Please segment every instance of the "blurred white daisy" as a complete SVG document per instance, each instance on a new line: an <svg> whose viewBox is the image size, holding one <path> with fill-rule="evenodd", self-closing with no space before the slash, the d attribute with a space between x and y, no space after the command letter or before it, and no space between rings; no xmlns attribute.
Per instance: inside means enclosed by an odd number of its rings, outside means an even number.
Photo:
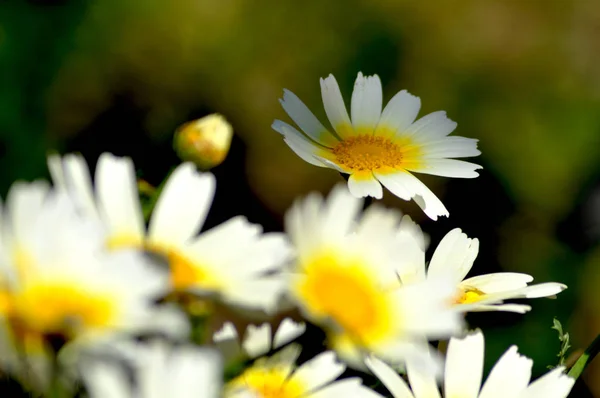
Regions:
<svg viewBox="0 0 600 398"><path fill-rule="evenodd" d="M380 199L383 194L381 183L395 195L405 200L414 199L429 217L435 220L439 216L448 216L448 212L440 200L419 180L411 172L423 173L446 177L473 178L478 176L479 165L453 159L478 156L477 140L456 136L448 136L458 125L446 117L446 113L442 111L434 112L415 121L421 105L420 99L403 90L396 94L382 111L382 87L378 75L364 77L359 71L351 98L351 120L348 115L338 84L333 75L321 80L321 88L325 111L335 132L328 131L296 95L286 89L280 101L284 109L303 133L286 123L277 119L271 127L284 136L284 140L295 153L307 162L317 166L332 168L342 173L350 174L348 185L351 193L357 197L371 196Z"/></svg>
<svg viewBox="0 0 600 398"><path fill-rule="evenodd" d="M116 338L125 332L146 332L155 327L171 330L187 324L178 312L169 318L176 324L157 325L154 320L159 311L153 302L167 292L169 282L162 273L150 268L140 252L109 253L105 249L101 226L81 217L67 195L52 191L43 183L24 184L16 183L10 188L5 209L0 210L2 231L0 242L0 321L4 340L0 356L7 366L18 373L22 358L43 359L50 350L59 350L65 342L82 347Z"/></svg>
<svg viewBox="0 0 600 398"><path fill-rule="evenodd" d="M246 329L242 339L232 322L225 322L221 329L213 334L213 341L216 345L223 356L226 363L232 360L243 360L255 358L266 354L272 350L277 349L290 342L304 333L307 325L303 322L296 322L289 318L284 318L278 326L275 333L273 335L271 324L265 322L260 325L249 325Z"/></svg>
<svg viewBox="0 0 600 398"><path fill-rule="evenodd" d="M220 355L214 350L192 346L169 347L165 342L155 341L150 344L134 343L119 346L112 354L124 356L125 363L133 369L133 383L123 366L115 361L106 361L89 359L80 363L80 371L90 398L162 398L166 397L181 398L216 398L221 396L222 382L222 365Z"/></svg>
<svg viewBox="0 0 600 398"><path fill-rule="evenodd" d="M296 362L300 352L300 346L293 344L284 348L272 356L259 358L252 366L244 370L242 374L226 384L224 390L224 398L326 398L349 397L361 398L364 394L360 378L350 378L334 381L345 371L345 366L335 361L335 353L328 351L320 354L308 361L297 367Z"/></svg>
<svg viewBox="0 0 600 398"><path fill-rule="evenodd" d="M425 355L427 345L422 344L422 337L434 339L448 337L461 330L462 324L459 314L448 307L447 302L452 298L456 290L450 281L433 279L401 287L397 275L397 261L403 254L397 244L397 233L400 220L398 213L372 205L357 222L362 201L353 197L345 186L337 185L325 203L318 194L311 194L306 199L296 202L286 215L285 226L297 251L296 264L290 269L289 288L291 297L307 318L327 329L332 347L352 365L366 353L373 352L393 362L404 360L406 356Z"/></svg>
<svg viewBox="0 0 600 398"><path fill-rule="evenodd" d="M445 366L444 387L444 397L479 398L566 398L573 386L575 381L564 373L564 367L557 367L529 385L533 361L517 353L517 346L510 347L496 363L482 387L482 381L484 361L484 337L480 330L461 339L452 338L449 343ZM369 357L366 361L367 366L383 383L392 394L393 398L441 398L436 381L408 366L408 377L410 385L410 389L402 378L382 361L374 357Z"/></svg>
<svg viewBox="0 0 600 398"><path fill-rule="evenodd" d="M215 177L210 173L198 173L191 162L179 165L168 178L152 212L147 232L137 189L134 166L130 158L118 158L105 152L99 158L95 174L95 194L93 190L88 168L83 158L73 155L66 156L62 162L58 157L49 157L49 166L55 183L70 190L89 214L98 216L108 226L108 246L114 249L133 247L141 247L164 257L169 263L172 289L177 292L188 292L216 298L227 304L247 310L263 310L267 312L274 310L283 288L283 281L275 273L289 257L289 246L284 234L276 233L263 234L259 225L249 223L243 216L235 217L199 235L210 207L215 189Z"/></svg>
<svg viewBox="0 0 600 398"><path fill-rule="evenodd" d="M486 274L464 279L472 267L479 250L479 240L469 238L459 228L449 232L442 240L436 249L426 270L424 253L415 249L415 245L408 242L420 240L417 235L406 234L399 239L405 247L412 248L410 257L408 249L404 259L412 258L411 262L399 265L398 275L403 283L418 282L432 277L436 278L443 277L450 278L456 286L456 292L452 302L460 312L474 311L503 311L525 313L531 309L530 305L518 304L504 304L504 300L554 296L567 288L565 284L550 282L527 286L534 280L532 276L521 273L505 272Z"/></svg>

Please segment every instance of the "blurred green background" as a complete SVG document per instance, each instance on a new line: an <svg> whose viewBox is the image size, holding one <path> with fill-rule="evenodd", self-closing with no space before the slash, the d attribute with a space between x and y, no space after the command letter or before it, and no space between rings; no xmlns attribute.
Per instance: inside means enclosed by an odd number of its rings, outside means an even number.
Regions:
<svg viewBox="0 0 600 398"><path fill-rule="evenodd" d="M284 87L296 92L324 122L318 78L334 73L348 101L357 72L380 74L386 100L402 88L422 98L423 114L442 109L458 122L457 135L478 138L483 155L475 160L485 167L477 180L451 180L427 176L422 179L443 199L452 216L433 223L412 203L403 202L386 193L383 201L412 215L431 236L433 246L454 226L481 240L481 249L473 274L501 270L531 273L538 281L561 281L570 287L555 300L537 299L527 316L489 313L468 317L469 323L486 331L488 368L509 345L518 344L521 351L535 360L535 376L556 362L559 345L556 332L550 329L555 315L571 334L574 348L586 348L600 328L600 2L555 0L455 1L347 0L316 2L250 0L42 1L4 1L0 2L0 193L4 195L13 180L46 177L45 155L49 150L82 152L92 165L103 150L133 157L141 177L157 185L177 160L171 148L172 132L182 123L215 111L224 114L234 126L236 135L228 159L216 169L218 192L208 225L213 225L235 214L244 214L269 230L280 229L282 214L295 198L312 190L326 191L341 178L337 173L308 165L294 155L270 126L274 118L288 120L278 102ZM600 395L600 362L588 370L573 396Z"/></svg>

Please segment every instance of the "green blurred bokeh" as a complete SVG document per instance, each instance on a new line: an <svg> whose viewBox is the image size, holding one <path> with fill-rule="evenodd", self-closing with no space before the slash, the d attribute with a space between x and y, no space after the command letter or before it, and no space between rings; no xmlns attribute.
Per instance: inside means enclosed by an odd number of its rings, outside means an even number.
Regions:
<svg viewBox="0 0 600 398"><path fill-rule="evenodd" d="M434 246L447 231L456 226L481 239L482 250L473 273L503 270L531 273L539 281L560 281L570 286L557 300L533 300L533 311L526 316L485 314L469 317L471 324L485 329L488 345L488 368L511 343L535 360L535 376L556 362L559 343L551 326L554 315L570 330L575 348L585 348L600 329L600 200L600 67L600 3L589 1L459 1L341 0L325 2L245 0L49 1L7 1L0 3L0 192L4 195L13 180L46 177L45 154L50 150L83 152L92 163L103 149L133 157L143 174L154 166L154 180L175 161L169 143L177 126L193 117L217 111L231 120L238 138L228 160L215 171L221 184L243 181L249 187L247 194L231 201L259 203L221 212L244 213L251 219L277 227L292 199L311 190L327 191L340 177L335 172L310 166L295 156L270 127L275 118L287 119L278 102L284 87L294 91L324 121L318 79L333 72L348 100L357 71L381 76L386 100L402 88L422 98L423 114L443 108L458 125L456 134L479 139L484 169L478 180L453 181L432 177L423 178L448 205L451 217L433 224L415 206L385 194L384 203L401 208L422 223ZM595 395L600 396L600 364L586 373L586 382Z"/></svg>

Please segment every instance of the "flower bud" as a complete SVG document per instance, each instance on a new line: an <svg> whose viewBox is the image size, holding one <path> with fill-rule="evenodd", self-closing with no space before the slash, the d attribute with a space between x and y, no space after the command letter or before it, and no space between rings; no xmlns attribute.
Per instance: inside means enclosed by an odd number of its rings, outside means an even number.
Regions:
<svg viewBox="0 0 600 398"><path fill-rule="evenodd" d="M174 138L174 148L177 154L182 161L190 161L196 164L200 169L207 170L217 166L222 163L227 155L231 144L233 132L233 128L221 114L212 114L199 119L185 123L176 130Z"/></svg>

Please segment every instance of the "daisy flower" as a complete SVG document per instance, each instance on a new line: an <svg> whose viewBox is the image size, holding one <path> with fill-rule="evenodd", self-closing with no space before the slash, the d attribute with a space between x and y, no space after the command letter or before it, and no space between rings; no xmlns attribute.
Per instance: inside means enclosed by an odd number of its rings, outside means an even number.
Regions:
<svg viewBox="0 0 600 398"><path fill-rule="evenodd" d="M204 296L210 296L232 306L246 310L273 311L283 288L283 281L274 272L280 268L290 254L285 234L275 233L262 234L260 225L249 223L243 216L235 217L199 235L212 201L216 182L212 173L198 173L192 163L184 163L177 167L168 178L161 192L146 228L137 189L134 165L130 158L119 158L105 152L99 158L95 174L95 190L86 164L82 157L74 155L66 156L62 162L58 157L49 157L49 166L55 183L70 190L81 204L81 208L91 215L95 215L104 222L108 230L107 244L111 249L142 248L164 257L169 265L172 289L176 292L189 292Z"/></svg>
<svg viewBox="0 0 600 398"><path fill-rule="evenodd" d="M416 241L420 240L417 236L408 234L400 237L402 244L412 248L414 254L411 261L400 265L398 273L402 283L410 283L425 280L432 277L436 278L443 277L450 278L456 286L456 292L452 302L460 312L502 311L524 313L531 309L530 305L518 304L505 304L504 301L510 299L535 298L553 296L567 288L564 284L551 282L532 285L527 284L533 281L533 277L524 273L503 272L487 274L464 279L471 269L479 249L479 240L468 238L458 227L449 232L442 240L436 249L426 271L424 252L416 252L414 244L405 242L412 240Z"/></svg>
<svg viewBox="0 0 600 398"><path fill-rule="evenodd" d="M405 200L414 199L429 217L435 220L439 216L448 216L448 212L442 203L412 172L448 177L473 178L478 176L479 165L453 159L478 156L477 140L456 136L448 136L458 125L446 117L446 113L442 111L434 112L415 121L421 105L420 99L403 90L396 94L382 111L382 87L378 75L364 77L359 71L351 98L351 120L348 114L337 82L332 75L320 81L324 107L334 132L328 131L296 95L286 89L280 102L287 113L303 133L283 121L275 120L271 128L283 135L285 142L299 157L313 165L335 169L341 173L349 174L348 185L350 192L357 197L371 196L379 199L383 196L382 184L393 194Z"/></svg>
<svg viewBox="0 0 600 398"><path fill-rule="evenodd" d="M323 398L352 397L361 398L365 393L359 378L350 378L334 381L345 371L345 366L335 360L335 353L328 351L320 354L308 361L297 367L296 362L300 352L300 347L296 343L286 347L270 357L264 357L260 358L240 375L225 385L223 398Z"/></svg>
<svg viewBox="0 0 600 398"><path fill-rule="evenodd" d="M260 357L272 350L280 348L304 333L306 326L304 322L295 322L289 318L284 318L273 335L271 324L265 323L258 326L249 325L241 342L237 331L231 322L225 323L223 327L213 335L213 340L225 358L226 364L232 359L244 361L251 359L258 358L254 363L226 385L224 391L224 398L261 398L332 397L344 396L361 397L360 380L355 378L333 382L345 370L345 366L336 362L334 352L326 352L321 354L297 368L295 364L300 351L298 344L291 344L270 357Z"/></svg>
<svg viewBox="0 0 600 398"><path fill-rule="evenodd" d="M220 357L216 351L195 346L187 346L169 347L165 342L155 341L150 344L132 343L125 345L118 346L115 354L121 355L126 359L125 363L133 368L133 384L128 373L120 366L113 362L89 359L80 363L80 372L85 383L90 398L162 398L166 397L181 398L217 398L221 396L222 380L222 366Z"/></svg>
<svg viewBox="0 0 600 398"><path fill-rule="evenodd" d="M291 298L308 319L325 328L330 338L330 343L342 358L353 364L365 353L373 352L393 362L403 361L405 357L426 354L421 338L447 338L462 329L459 313L448 308L447 304L455 292L451 282L440 278L404 286L398 283L396 262L403 254L399 251L396 235L400 218L398 213L372 205L359 220L358 216L363 202L353 197L344 186L336 186L325 203L319 195L313 194L294 204L285 216L285 227L297 251L296 263L289 270L289 290Z"/></svg>
<svg viewBox="0 0 600 398"><path fill-rule="evenodd" d="M564 367L557 367L529 385L533 361L519 354L516 346L510 347L496 363L482 386L482 380L484 361L484 337L480 330L461 339L452 338L449 343L445 367L444 388L444 396L448 398L456 397L467 398L566 398L573 386L575 381L564 373ZM410 389L402 378L382 361L374 357L369 357L366 361L367 366L383 383L392 394L393 398L437 398L441 397L435 380L416 371L411 366L407 366Z"/></svg>
<svg viewBox="0 0 600 398"><path fill-rule="evenodd" d="M125 253L109 253L105 249L101 226L82 218L67 195L51 191L45 183L16 183L9 191L5 208L0 210L2 231L0 242L0 327L4 338L1 357L10 372L19 372L22 358L42 361L51 351L57 351L67 342L72 350L74 344L80 348L113 339L125 332L147 332L156 325L153 320L158 311L153 301L168 290L168 281L162 273L149 267L141 253L132 251ZM179 321L174 325L162 325L168 330L186 323L178 312L172 319Z"/></svg>

